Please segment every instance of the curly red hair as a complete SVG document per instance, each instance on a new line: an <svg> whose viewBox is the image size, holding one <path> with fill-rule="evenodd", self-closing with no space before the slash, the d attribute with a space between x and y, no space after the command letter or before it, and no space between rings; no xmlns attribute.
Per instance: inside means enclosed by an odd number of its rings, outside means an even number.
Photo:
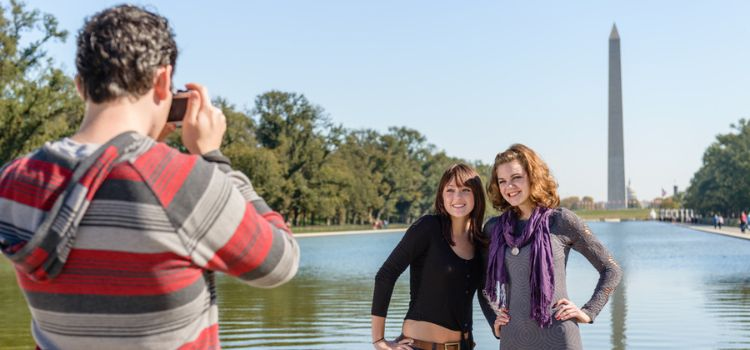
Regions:
<svg viewBox="0 0 750 350"><path fill-rule="evenodd" d="M535 205L550 208L555 208L559 206L560 200L557 191L558 184L550 172L546 163L530 148L522 144L513 144L506 150L497 154L492 170L489 182L487 188L487 192L494 208L501 212L510 209L515 210L503 197L499 189L497 171L498 166L516 160L522 165L528 176L530 189L530 199Z"/></svg>

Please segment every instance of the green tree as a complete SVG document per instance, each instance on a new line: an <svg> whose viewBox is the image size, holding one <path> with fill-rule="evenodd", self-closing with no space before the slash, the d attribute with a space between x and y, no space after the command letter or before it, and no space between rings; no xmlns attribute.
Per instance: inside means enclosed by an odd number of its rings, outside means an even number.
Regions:
<svg viewBox="0 0 750 350"><path fill-rule="evenodd" d="M225 116L227 121L227 130L222 141L222 149L230 145L245 145L254 148L258 146L258 142L256 138L256 133L257 127L255 121L247 114L237 110L235 106L223 97L217 97L212 102L213 105L221 109Z"/></svg>
<svg viewBox="0 0 750 350"><path fill-rule="evenodd" d="M492 217L500 214L497 210L493 208L491 200L486 190L488 186L491 179L493 164L487 164L480 161L476 161L473 165L481 178L483 187L485 191L485 221Z"/></svg>
<svg viewBox="0 0 750 350"><path fill-rule="evenodd" d="M338 210L339 215L345 222L361 224L366 222L370 223L374 221L373 212L384 205L384 199L379 195L378 188L384 176L380 161L381 153L379 140L382 136L373 130L366 129L347 132L344 140L337 149L330 164L332 166L340 165L339 170L342 181L340 189L340 194L342 198L342 205Z"/></svg>
<svg viewBox="0 0 750 350"><path fill-rule="evenodd" d="M283 179L278 175L282 173L281 166L276 156L271 150L259 146L256 137L257 126L254 120L247 114L238 110L233 104L220 96L213 100L213 105L221 108L227 120L227 129L222 142L222 151L232 162L233 167L246 175L252 180L255 190L274 208L282 207L286 201L282 193Z"/></svg>
<svg viewBox="0 0 750 350"><path fill-rule="evenodd" d="M692 208L704 213L713 212L720 212L726 215L745 210L750 206L750 156L750 121L741 118L737 124L732 124L731 128L736 132L718 135L715 142L708 147L703 156L703 164L694 175L686 192L684 198L685 207Z"/></svg>
<svg viewBox="0 0 750 350"><path fill-rule="evenodd" d="M384 164L388 164L383 168L384 176L380 188L384 201L383 207L375 213L376 219L387 219L393 222L393 215L400 221L404 222L409 221L418 214L419 208L413 204L420 201L422 194L420 187L425 177L422 171L422 166L428 158L434 147L426 143L426 138L416 130L403 127L391 127L388 134L383 135L380 140Z"/></svg>
<svg viewBox="0 0 750 350"><path fill-rule="evenodd" d="M596 209L595 208L595 203L593 197L589 196L583 196L580 201L579 204L579 209L590 210Z"/></svg>
<svg viewBox="0 0 750 350"><path fill-rule="evenodd" d="M671 197L667 197L662 200L658 207L662 209L677 209L681 208L681 204L679 200L679 198L675 198L674 196L669 196Z"/></svg>
<svg viewBox="0 0 750 350"><path fill-rule="evenodd" d="M0 5L0 125L3 131L0 135L0 163L4 163L38 147L49 140L72 134L78 125L83 114L83 103L77 96L73 81L59 69L54 67L53 61L44 49L45 45L53 41L65 41L68 32L58 29L58 21L51 15L41 13L37 10L27 10L22 2L11 0L8 7ZM22 36L30 33L39 38L22 47Z"/></svg>
<svg viewBox="0 0 750 350"><path fill-rule="evenodd" d="M572 197L568 197L561 199L560 204L561 207L563 207L567 208L571 210L575 210L579 209L580 203L581 201L579 197L575 196L570 196Z"/></svg>
<svg viewBox="0 0 750 350"><path fill-rule="evenodd" d="M272 151L275 156L283 181L280 193L284 197L279 199L281 213L292 218L295 225L307 221L314 221L317 201L317 195L314 185L324 163L335 147L340 129L332 126L321 107L312 104L301 94L277 91L269 91L257 97L253 114L259 118L256 136L260 145Z"/></svg>

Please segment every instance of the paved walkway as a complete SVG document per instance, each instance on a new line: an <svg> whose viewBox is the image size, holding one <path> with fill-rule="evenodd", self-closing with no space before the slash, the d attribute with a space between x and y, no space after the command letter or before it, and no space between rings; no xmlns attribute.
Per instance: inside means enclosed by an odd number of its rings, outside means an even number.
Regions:
<svg viewBox="0 0 750 350"><path fill-rule="evenodd" d="M360 234L381 233L404 232L408 229L405 226L404 228L384 229L370 230L348 231L321 232L317 233L304 233L294 234L294 237L298 239L300 238L325 236L346 235Z"/></svg>
<svg viewBox="0 0 750 350"><path fill-rule="evenodd" d="M711 225L686 225L685 226L692 229L710 233L718 234L732 237L741 239L750 240L750 230L746 230L744 234L741 231L739 227L733 226L725 226L720 230L715 228Z"/></svg>
<svg viewBox="0 0 750 350"><path fill-rule="evenodd" d="M750 230L747 230L743 235L738 227L732 226L724 226L721 230L715 229L710 225L699 225L679 224L688 228L699 231L727 236L741 239L750 240ZM316 237L326 236L345 235L380 233L387 233L404 232L408 228L404 227L404 228L370 230L346 231L325 232L313 233L305 233L295 234L295 238Z"/></svg>

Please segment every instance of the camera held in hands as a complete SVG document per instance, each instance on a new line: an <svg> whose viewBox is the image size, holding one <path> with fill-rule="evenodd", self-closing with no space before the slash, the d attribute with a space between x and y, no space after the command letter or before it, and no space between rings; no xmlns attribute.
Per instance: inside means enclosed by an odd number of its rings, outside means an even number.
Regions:
<svg viewBox="0 0 750 350"><path fill-rule="evenodd" d="M181 123L184 118L186 114L187 109L187 105L190 94L188 90L179 90L174 94L168 115L167 120L168 123Z"/></svg>

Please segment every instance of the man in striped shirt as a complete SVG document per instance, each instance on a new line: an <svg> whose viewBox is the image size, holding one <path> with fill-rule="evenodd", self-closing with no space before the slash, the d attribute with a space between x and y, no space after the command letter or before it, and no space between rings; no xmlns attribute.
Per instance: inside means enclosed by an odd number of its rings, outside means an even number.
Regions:
<svg viewBox="0 0 750 350"><path fill-rule="evenodd" d="M247 177L231 168L228 159L218 151L227 125L222 111L212 106L207 90L199 84L186 84L190 91L185 117L182 123L182 142L190 154L184 154L154 140L175 127L166 125L172 98L172 75L178 54L173 33L166 18L137 7L124 5L103 10L87 20L77 37L76 84L87 108L80 128L72 137L50 142L30 154L6 164L0 171L0 247L16 268L18 282L24 293L32 315L32 334L41 349L219 349L217 305L212 272L220 271L256 287L273 287L289 281L296 273L299 262L299 247L281 216L270 209L256 193Z"/></svg>

